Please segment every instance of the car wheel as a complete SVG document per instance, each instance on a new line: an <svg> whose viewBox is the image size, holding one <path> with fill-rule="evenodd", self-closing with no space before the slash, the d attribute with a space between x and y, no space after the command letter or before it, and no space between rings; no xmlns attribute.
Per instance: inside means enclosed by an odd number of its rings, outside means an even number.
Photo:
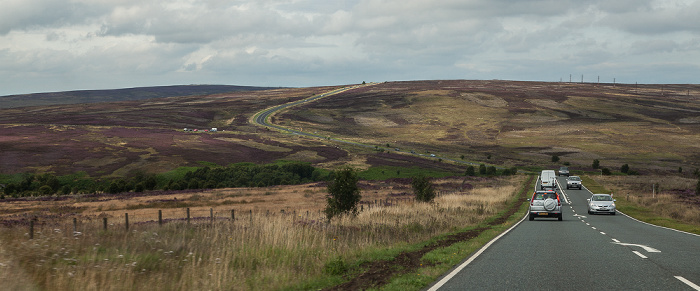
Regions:
<svg viewBox="0 0 700 291"><path fill-rule="evenodd" d="M534 220L534 216L531 214L529 214L529 221L533 221Z"/></svg>
<svg viewBox="0 0 700 291"><path fill-rule="evenodd" d="M612 215L616 215L616 211L614 211L613 210Z"/></svg>
<svg viewBox="0 0 700 291"><path fill-rule="evenodd" d="M558 219L558 221L562 221L563 219L562 215L563 217L563 214L559 214Z"/></svg>
<svg viewBox="0 0 700 291"><path fill-rule="evenodd" d="M589 214L593 214L591 210L589 208L588 213Z"/></svg>

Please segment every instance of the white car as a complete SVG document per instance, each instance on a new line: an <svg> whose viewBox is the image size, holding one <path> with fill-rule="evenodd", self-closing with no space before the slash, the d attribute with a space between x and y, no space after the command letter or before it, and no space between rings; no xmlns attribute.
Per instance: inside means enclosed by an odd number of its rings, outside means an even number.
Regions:
<svg viewBox="0 0 700 291"><path fill-rule="evenodd" d="M582 189L581 178L578 176L569 176L566 181L567 182L566 189L575 188L579 189L580 190Z"/></svg>
<svg viewBox="0 0 700 291"><path fill-rule="evenodd" d="M603 213L609 213L615 216L616 212L615 200L611 195L607 194L593 194L588 200L588 214Z"/></svg>

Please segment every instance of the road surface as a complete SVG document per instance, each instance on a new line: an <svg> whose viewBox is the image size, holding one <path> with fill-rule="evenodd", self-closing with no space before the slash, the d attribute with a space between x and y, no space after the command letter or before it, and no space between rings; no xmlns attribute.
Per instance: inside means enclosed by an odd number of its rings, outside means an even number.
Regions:
<svg viewBox="0 0 700 291"><path fill-rule="evenodd" d="M700 236L651 225L637 221L619 212L615 215L603 214L591 215L587 213L587 199L592 193L585 189L559 190L567 200L563 204L563 222L553 218L537 218L533 221L523 220L517 225L477 256L472 255L471 262L457 267L432 286L430 290L700 290ZM566 185L565 178L558 177L559 185Z"/></svg>

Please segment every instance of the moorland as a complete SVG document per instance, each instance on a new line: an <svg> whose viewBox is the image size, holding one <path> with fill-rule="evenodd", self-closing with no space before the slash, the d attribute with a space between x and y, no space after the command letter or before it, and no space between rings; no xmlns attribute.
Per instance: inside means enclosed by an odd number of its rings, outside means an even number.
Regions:
<svg viewBox="0 0 700 291"><path fill-rule="evenodd" d="M251 117L261 110L343 87L287 88L109 102L29 106L0 109L0 174L4 184L21 178L23 173L76 174L107 180L145 174L164 175L185 170L242 163L267 164L282 161L305 162L319 169L332 170L348 165L362 173L363 211L356 217L326 222L320 213L326 199L323 181L297 185L105 194L10 198L1 201L5 229L0 248L0 267L14 271L0 277L16 289L114 289L123 290L159 286L163 289L326 289L363 289L389 284L402 289L420 289L517 219L524 196L533 183L531 173L566 165L590 183L602 183L600 190L628 194L643 208L659 201L645 198L652 181L672 198L697 210L698 201L691 192L696 180L692 172L700 166L700 86L448 80L375 83L280 111L269 119L274 124L328 139L283 132L250 123ZM434 173L436 187L441 194L432 205L413 202L409 178L418 171ZM469 164L483 164L503 169L518 168L520 176L463 175ZM679 214L672 205L664 216L698 226L700 217L690 209ZM36 238L28 241L27 226L32 218L37 224ZM613 175L604 177L591 163L596 160ZM405 258L399 273L386 261ZM620 174L621 165L628 165L637 175ZM192 211L193 224L184 223L185 208ZM156 223L160 209L166 220L165 227ZM133 225L124 231L125 212ZM102 219L109 219L110 225L103 229ZM369 146L338 142L339 139ZM365 274L380 274L368 279Z"/></svg>

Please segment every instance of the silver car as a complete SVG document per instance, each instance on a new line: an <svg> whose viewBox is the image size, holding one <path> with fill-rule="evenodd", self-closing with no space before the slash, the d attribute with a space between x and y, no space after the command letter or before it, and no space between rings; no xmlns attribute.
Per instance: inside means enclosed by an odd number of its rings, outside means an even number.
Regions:
<svg viewBox="0 0 700 291"><path fill-rule="evenodd" d="M529 220L532 221L536 217L552 217L556 218L560 221L562 221L561 201L556 191L549 190L551 191L535 191L531 199L527 199L530 201L529 212Z"/></svg>
<svg viewBox="0 0 700 291"><path fill-rule="evenodd" d="M588 200L588 214L603 213L609 213L615 216L616 212L615 200L611 195L607 194L593 194Z"/></svg>
<svg viewBox="0 0 700 291"><path fill-rule="evenodd" d="M571 176L567 178L567 184L566 189L575 188L579 189L580 190L582 189L581 178L578 176Z"/></svg>

